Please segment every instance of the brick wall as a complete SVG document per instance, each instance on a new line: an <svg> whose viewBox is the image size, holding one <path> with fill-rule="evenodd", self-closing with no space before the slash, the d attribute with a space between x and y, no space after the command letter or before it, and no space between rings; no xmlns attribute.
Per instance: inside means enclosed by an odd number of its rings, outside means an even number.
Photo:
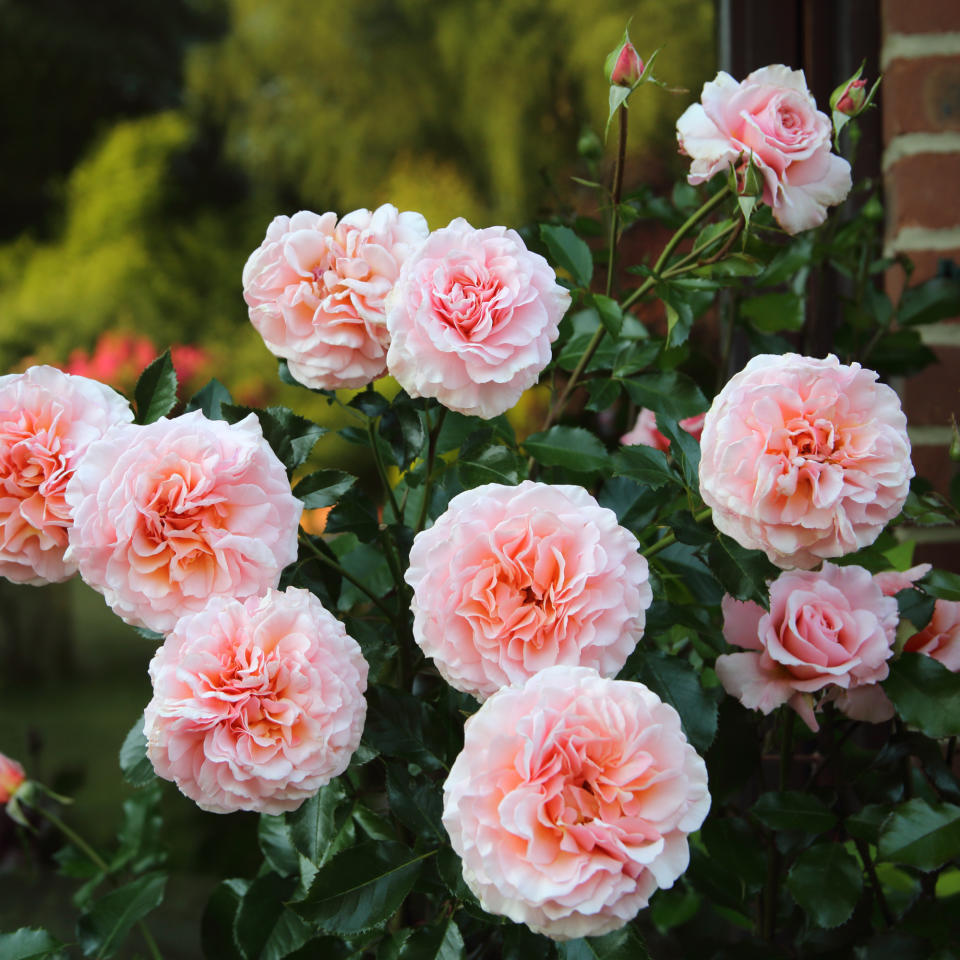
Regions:
<svg viewBox="0 0 960 960"><path fill-rule="evenodd" d="M882 70L883 172L887 212L886 253L907 255L916 267L911 283L934 276L941 258L960 262L960 3L955 0L882 0ZM960 321L960 316L922 329L923 339L937 355L940 363L902 385L917 471L945 493L956 466L948 458L951 413L960 418ZM918 557L955 570L960 564L960 530L920 530ZM905 281L904 271L894 267L887 276L887 291L896 301Z"/></svg>

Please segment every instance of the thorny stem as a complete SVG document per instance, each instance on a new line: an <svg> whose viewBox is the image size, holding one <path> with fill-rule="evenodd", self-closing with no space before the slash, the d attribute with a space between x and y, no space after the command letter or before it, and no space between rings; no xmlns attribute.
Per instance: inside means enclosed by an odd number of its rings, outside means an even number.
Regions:
<svg viewBox="0 0 960 960"><path fill-rule="evenodd" d="M663 536L649 547L641 551L643 555L648 558L656 553L669 546L676 541L676 537L675 533L671 532ZM694 521L699 523L711 516L712 512L711 508L707 507L694 515Z"/></svg>
<svg viewBox="0 0 960 960"><path fill-rule="evenodd" d="M329 558L312 543L308 538L301 536L299 542L308 547L313 554L318 560L338 573L341 577L349 582L366 595L377 608L392 622L395 618L395 614L358 579L351 574L337 562Z"/></svg>
<svg viewBox="0 0 960 960"><path fill-rule="evenodd" d="M83 852L96 867L109 877L110 869L108 864L86 840L77 833L55 814L39 805L30 807L44 817L57 829L76 847ZM163 960L157 944L153 936L143 920L137 920L137 926L152 957L156 960Z"/></svg>

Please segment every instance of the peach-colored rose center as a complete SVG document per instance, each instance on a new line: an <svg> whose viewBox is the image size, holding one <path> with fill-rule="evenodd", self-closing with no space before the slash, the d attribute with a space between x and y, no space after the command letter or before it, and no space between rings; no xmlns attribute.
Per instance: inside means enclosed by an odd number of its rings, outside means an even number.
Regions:
<svg viewBox="0 0 960 960"><path fill-rule="evenodd" d="M474 264L468 263L455 270L445 279L445 283L431 291L431 304L436 313L466 341L483 341L496 331L503 321L504 312L499 307L504 292L498 279Z"/></svg>
<svg viewBox="0 0 960 960"><path fill-rule="evenodd" d="M16 420L5 423L0 429L5 455L0 456L0 490L6 496L11 496L21 500L18 511L35 528L42 528L52 520L66 522L70 516L63 495L70 473L65 462L66 452L63 446L60 412L45 411L37 414L25 411Z"/></svg>

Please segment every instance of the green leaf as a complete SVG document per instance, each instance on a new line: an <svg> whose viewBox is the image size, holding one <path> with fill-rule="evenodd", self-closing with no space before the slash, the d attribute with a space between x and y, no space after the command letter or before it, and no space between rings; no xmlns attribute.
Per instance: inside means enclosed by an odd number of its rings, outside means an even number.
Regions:
<svg viewBox="0 0 960 960"><path fill-rule="evenodd" d="M137 382L134 395L138 424L149 424L159 419L169 412L176 405L177 391L177 380L169 349L145 368Z"/></svg>
<svg viewBox="0 0 960 960"><path fill-rule="evenodd" d="M244 960L234 939L234 922L242 897L250 885L251 881L233 878L223 881L215 887L207 902L201 920L201 943L205 960Z"/></svg>
<svg viewBox="0 0 960 960"><path fill-rule="evenodd" d="M306 919L321 926L327 932L346 937L354 936L385 923L394 914L415 884L427 854L416 854L403 844L391 842L368 842L343 851L317 872L304 899L294 905L294 909Z"/></svg>
<svg viewBox="0 0 960 960"><path fill-rule="evenodd" d="M847 921L852 914L861 895L863 886L862 870L859 863L840 843L829 842L815 845L801 852L794 863L787 878L787 888L797 903L814 923L823 928L833 928Z"/></svg>
<svg viewBox="0 0 960 960"><path fill-rule="evenodd" d="M846 818L845 825L847 831L851 837L864 840L875 845L878 839L880 828L893 809L885 804L868 804L858 812Z"/></svg>
<svg viewBox="0 0 960 960"><path fill-rule="evenodd" d="M119 753L119 762L124 778L135 787L143 787L156 779L156 775L146 752L147 742L144 733L144 716L141 714L125 738Z"/></svg>
<svg viewBox="0 0 960 960"><path fill-rule="evenodd" d="M925 872L933 871L960 854L960 806L947 803L930 803L917 797L899 805L885 822L881 830L878 845L879 859L914 867Z"/></svg>
<svg viewBox="0 0 960 960"><path fill-rule="evenodd" d="M901 620L908 620L919 631L925 628L933 615L936 599L920 590L909 588L898 591L895 597L898 605L898 609Z"/></svg>
<svg viewBox="0 0 960 960"><path fill-rule="evenodd" d="M294 882L269 873L253 881L243 895L234 919L234 938L245 960L280 960L297 950L311 939L313 931L300 917L284 904L294 890Z"/></svg>
<svg viewBox="0 0 960 960"><path fill-rule="evenodd" d="M633 91L632 87L617 85L612 85L609 87L608 108L608 116L605 127L605 139L608 134L611 122L621 106L623 106Z"/></svg>
<svg viewBox="0 0 960 960"><path fill-rule="evenodd" d="M693 416L705 410L709 406L698 386L687 376L676 371L648 374L632 379L622 381L634 403L640 407L647 407L657 413L663 413L675 420Z"/></svg>
<svg viewBox="0 0 960 960"><path fill-rule="evenodd" d="M711 544L708 554L711 568L726 592L738 600L751 600L765 606L768 601L768 582L776 578L779 572L762 551L747 549L723 534L718 534L715 542Z"/></svg>
<svg viewBox="0 0 960 960"><path fill-rule="evenodd" d="M576 939L558 944L558 955L561 960L651 960L642 937L628 924L627 926L603 936Z"/></svg>
<svg viewBox="0 0 960 960"><path fill-rule="evenodd" d="M666 419L661 415L656 418L659 431L670 441L670 453L675 462L679 464L686 485L691 491L699 492L699 484L700 444L694 437L674 422Z"/></svg>
<svg viewBox="0 0 960 960"><path fill-rule="evenodd" d="M276 815L261 814L258 825L258 844L266 862L275 871L282 876L292 876L299 873L299 854L293 843L290 829L284 814Z"/></svg>
<svg viewBox="0 0 960 960"><path fill-rule="evenodd" d="M399 960L461 960L464 956L464 941L455 921L451 918L438 924L416 930L403 946L399 954Z"/></svg>
<svg viewBox="0 0 960 960"><path fill-rule="evenodd" d="M822 833L832 828L837 822L837 816L815 796L811 794L792 791L763 793L758 799L750 811L762 823L773 830L791 830L814 834Z"/></svg>
<svg viewBox="0 0 960 960"><path fill-rule="evenodd" d="M714 738L717 727L717 705L702 688L696 671L685 660L656 651L649 651L638 649L631 655L624 671L648 687L679 713L684 730L691 743L702 753L708 749Z"/></svg>
<svg viewBox="0 0 960 960"><path fill-rule="evenodd" d="M214 377L199 391L190 399L186 406L186 412L199 410L210 420L224 419L222 412L222 405L232 403L232 398L226 387Z"/></svg>
<svg viewBox="0 0 960 960"><path fill-rule="evenodd" d="M891 665L889 675L882 684L901 718L907 723L918 728L929 737L939 738L960 735L960 674L952 672L932 657L918 653L905 653Z"/></svg>
<svg viewBox="0 0 960 960"><path fill-rule="evenodd" d="M79 943L85 955L95 955L99 958L112 956L120 946L134 924L162 903L167 879L165 873L153 872L140 877L130 883L99 898L88 912L81 915L77 924L77 935Z"/></svg>
<svg viewBox="0 0 960 960"><path fill-rule="evenodd" d="M804 301L802 297L794 292L762 294L744 301L740 304L740 315L750 321L754 327L762 332L773 333L785 330L796 331L802 329L805 319Z"/></svg>
<svg viewBox="0 0 960 960"><path fill-rule="evenodd" d="M634 445L621 448L613 457L613 476L626 476L654 489L673 483L681 485L680 478L671 468L663 451L644 445Z"/></svg>
<svg viewBox="0 0 960 960"><path fill-rule="evenodd" d="M591 294L588 299L596 309L601 321L609 334L614 338L619 337L623 326L623 311L618 302L610 297L600 294Z"/></svg>
<svg viewBox="0 0 960 960"><path fill-rule="evenodd" d="M960 601L960 575L942 570L933 570L921 580L920 585L933 596L954 601Z"/></svg>
<svg viewBox="0 0 960 960"><path fill-rule="evenodd" d="M578 287L585 288L589 287L593 272L593 258L589 246L569 228L562 225L540 224L540 235L547 247L554 262L569 273Z"/></svg>
<svg viewBox="0 0 960 960"><path fill-rule="evenodd" d="M289 474L309 456L318 439L326 433L327 429L297 414L285 407L273 406L266 409L259 409L233 404L223 404L221 408L225 418L232 423L237 423L253 413L258 419L264 438L284 465Z"/></svg>
<svg viewBox="0 0 960 960"><path fill-rule="evenodd" d="M903 292L897 308L898 323L905 325L930 324L960 315L960 279L949 277L934 277L918 285L906 288Z"/></svg>
<svg viewBox="0 0 960 960"><path fill-rule="evenodd" d="M547 466L559 466L577 472L601 472L610 468L610 458L602 442L594 435L582 427L557 426L532 435L524 441L524 447L537 461Z"/></svg>
<svg viewBox="0 0 960 960"><path fill-rule="evenodd" d="M314 864L322 865L342 848L347 825L351 824L350 805L340 780L334 779L306 801L295 811L284 815L293 845L297 851Z"/></svg>
<svg viewBox="0 0 960 960"><path fill-rule="evenodd" d="M497 483L515 486L520 480L522 465L517 456L510 448L502 445L490 445L475 455L457 461L457 470L464 487L469 488L489 483Z"/></svg>
<svg viewBox="0 0 960 960"><path fill-rule="evenodd" d="M357 480L355 476L340 470L324 469L310 474L301 479L293 489L294 496L302 501L306 509L313 509L331 506L339 501L344 494L353 487Z"/></svg>
<svg viewBox="0 0 960 960"><path fill-rule="evenodd" d="M55 956L64 945L45 930L39 929L32 929L23 927L10 934L0 934L0 960L41 960L45 958Z"/></svg>

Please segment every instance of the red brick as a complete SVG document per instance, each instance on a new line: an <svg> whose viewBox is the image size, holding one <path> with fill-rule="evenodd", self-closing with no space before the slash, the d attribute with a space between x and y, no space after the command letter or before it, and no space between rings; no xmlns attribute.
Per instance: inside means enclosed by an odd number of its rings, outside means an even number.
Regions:
<svg viewBox="0 0 960 960"><path fill-rule="evenodd" d="M905 411L910 425L949 426L951 413L960 420L960 378L957 373L960 368L960 347L938 347L934 349L940 362L927 368L919 375L907 381L903 391Z"/></svg>
<svg viewBox="0 0 960 960"><path fill-rule="evenodd" d="M885 187L888 206L887 225L893 236L903 226L917 226L929 228L950 228L960 224L960 152L954 153L927 153L904 157L885 175Z"/></svg>
<svg viewBox="0 0 960 960"><path fill-rule="evenodd" d="M960 30L960 6L953 0L898 0L883 0L882 13L884 33L888 36L892 33L934 33Z"/></svg>
<svg viewBox="0 0 960 960"><path fill-rule="evenodd" d="M960 263L960 247L952 249L933 251L928 250L910 251L905 251L904 255L913 263L914 269L910 279L910 284L915 285L937 274L938 265L941 260L950 260ZM906 282L906 272L898 265L888 270L885 277L885 291L895 305L898 302Z"/></svg>
<svg viewBox="0 0 960 960"><path fill-rule="evenodd" d="M881 87L884 133L886 141L906 133L960 130L960 56L932 56L918 59L895 59L885 73Z"/></svg>

